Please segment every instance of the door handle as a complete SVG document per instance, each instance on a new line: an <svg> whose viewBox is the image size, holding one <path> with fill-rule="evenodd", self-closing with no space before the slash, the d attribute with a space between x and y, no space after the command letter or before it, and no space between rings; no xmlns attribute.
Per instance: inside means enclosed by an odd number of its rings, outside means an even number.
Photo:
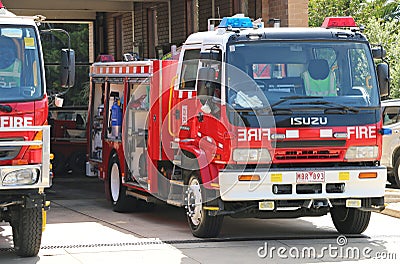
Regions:
<svg viewBox="0 0 400 264"><path fill-rule="evenodd" d="M199 112L197 117L199 122L203 122L204 118L204 116L202 112Z"/></svg>

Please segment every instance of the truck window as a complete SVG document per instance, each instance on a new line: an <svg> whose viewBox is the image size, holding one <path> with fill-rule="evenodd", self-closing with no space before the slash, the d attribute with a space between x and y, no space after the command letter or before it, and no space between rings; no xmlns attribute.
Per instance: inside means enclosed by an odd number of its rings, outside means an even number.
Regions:
<svg viewBox="0 0 400 264"><path fill-rule="evenodd" d="M329 79L323 81L329 84L329 93L319 92L329 102L360 107L379 106L379 96L378 85L375 78L375 72L373 60L369 54L369 45L362 43L342 41L331 42L311 41L283 41L275 42L266 42L236 43L228 46L226 56L227 63L234 67L228 67L226 71L227 88L226 93L227 103L238 109L249 107L238 99L237 95L240 91L240 97L244 94L250 98L258 97L259 107L274 104L287 97L314 95L306 92L305 77L310 61L326 61ZM253 80L254 84L251 88L251 83L244 85L234 85L249 77ZM278 106L282 107L291 102L285 101Z"/></svg>
<svg viewBox="0 0 400 264"><path fill-rule="evenodd" d="M397 123L399 120L399 113L400 107L386 107L383 114L383 125L389 125Z"/></svg>
<svg viewBox="0 0 400 264"><path fill-rule="evenodd" d="M38 99L42 97L43 93L43 85L41 82L41 72L38 42L36 33L33 27L22 27L0 26L0 55L2 59L0 63L0 91L2 95L1 102L8 102L24 100Z"/></svg>
<svg viewBox="0 0 400 264"><path fill-rule="evenodd" d="M365 50L359 49L351 49L350 51L349 49L349 54L351 69L353 71L352 78L352 86L355 87L362 87L369 94L370 94L372 86L371 79L372 77L370 73L371 71L370 64L369 66L368 61L366 58Z"/></svg>
<svg viewBox="0 0 400 264"><path fill-rule="evenodd" d="M195 89L196 80L199 63L200 53L200 49L194 49L192 50L186 50L184 55L181 72L180 79L179 89L183 89L190 90Z"/></svg>

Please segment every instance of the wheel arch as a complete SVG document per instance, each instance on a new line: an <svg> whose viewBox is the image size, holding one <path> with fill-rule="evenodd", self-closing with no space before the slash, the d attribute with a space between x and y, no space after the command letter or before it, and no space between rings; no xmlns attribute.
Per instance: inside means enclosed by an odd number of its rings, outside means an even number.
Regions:
<svg viewBox="0 0 400 264"><path fill-rule="evenodd" d="M181 161L181 165L184 170L189 171L199 171L199 176L204 186L207 188L212 179L216 177L215 173L218 173L218 170L214 167L212 163L207 162L206 154L205 154L204 150L198 148L193 146L181 146L182 154ZM190 175L185 175L184 173L184 177L190 177ZM192 170L188 170L184 168L192 168ZM188 180L187 178L183 180Z"/></svg>
<svg viewBox="0 0 400 264"><path fill-rule="evenodd" d="M393 167L394 169L395 164L397 160L400 156L400 145L396 147L393 152L392 156L391 165L390 163L392 169Z"/></svg>

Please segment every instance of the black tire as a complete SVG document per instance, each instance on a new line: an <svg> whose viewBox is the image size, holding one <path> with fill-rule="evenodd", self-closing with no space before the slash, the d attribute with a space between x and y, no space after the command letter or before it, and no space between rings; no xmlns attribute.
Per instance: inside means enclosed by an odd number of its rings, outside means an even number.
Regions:
<svg viewBox="0 0 400 264"><path fill-rule="evenodd" d="M392 185L391 186L396 188L400 188L400 156L399 156L396 161L393 169L393 173L390 179L388 180L390 181Z"/></svg>
<svg viewBox="0 0 400 264"><path fill-rule="evenodd" d="M369 224L371 213L370 211L362 211L358 209L354 208L347 208L343 206L335 206L330 210L332 220L338 232L342 234L360 234L365 231Z"/></svg>
<svg viewBox="0 0 400 264"><path fill-rule="evenodd" d="M188 190L185 197L185 201L187 202L186 209L186 214L189 226L193 235L196 237L203 238L217 237L221 231L223 220L223 216L210 216L204 208L204 193L200 178L195 174L188 179L187 186Z"/></svg>
<svg viewBox="0 0 400 264"><path fill-rule="evenodd" d="M21 208L15 209L11 222L13 237L14 249L17 255L23 257L32 257L37 255L40 249L41 240L42 236L42 207L34 208Z"/></svg>
<svg viewBox="0 0 400 264"><path fill-rule="evenodd" d="M64 156L60 153L54 153L54 158L52 161L52 167L56 177L58 174L62 174L65 173L65 168L66 170L65 164L66 160Z"/></svg>
<svg viewBox="0 0 400 264"><path fill-rule="evenodd" d="M87 153L81 152L74 152L69 159L69 161L68 162L72 171L75 175L84 175L85 173L86 154Z"/></svg>
<svg viewBox="0 0 400 264"><path fill-rule="evenodd" d="M138 205L138 201L136 198L126 195L127 188L122 185L122 178L120 169L120 165L118 157L115 153L109 163L108 174L109 188L111 201L113 208L114 212L131 212L137 210Z"/></svg>

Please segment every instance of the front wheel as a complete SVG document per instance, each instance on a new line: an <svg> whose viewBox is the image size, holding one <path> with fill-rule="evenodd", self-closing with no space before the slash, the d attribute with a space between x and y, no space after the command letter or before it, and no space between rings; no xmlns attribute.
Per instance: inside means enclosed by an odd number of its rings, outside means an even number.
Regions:
<svg viewBox="0 0 400 264"><path fill-rule="evenodd" d="M113 155L112 159L110 160L109 167L109 188L112 205L114 211L119 212L130 212L135 210L137 206L138 200L135 198L128 196L126 193L127 188L122 185L122 178L121 174L119 161L117 155Z"/></svg>
<svg viewBox="0 0 400 264"><path fill-rule="evenodd" d="M187 219L192 233L194 236L202 238L216 237L220 233L221 227L222 229L223 216L210 216L204 208L204 199L203 188L201 185L201 181L197 175L192 175L188 182L188 190L186 193L185 199L187 203L186 208Z"/></svg>
<svg viewBox="0 0 400 264"><path fill-rule="evenodd" d="M397 187L395 188L400 188L400 157L398 157L395 163L394 167L393 174L389 180L392 184L392 186Z"/></svg>
<svg viewBox="0 0 400 264"><path fill-rule="evenodd" d="M42 207L30 208L23 208L21 207L14 210L13 212L11 222L13 237L14 248L17 255L23 257L32 257L37 255L40 249L41 240L42 236L42 230L43 226L42 221Z"/></svg>
<svg viewBox="0 0 400 264"><path fill-rule="evenodd" d="M343 206L334 206L331 210L331 217L334 224L338 232L344 234L360 234L365 231L369 224L371 213L370 211L362 211L358 209L354 208L347 208Z"/></svg>

